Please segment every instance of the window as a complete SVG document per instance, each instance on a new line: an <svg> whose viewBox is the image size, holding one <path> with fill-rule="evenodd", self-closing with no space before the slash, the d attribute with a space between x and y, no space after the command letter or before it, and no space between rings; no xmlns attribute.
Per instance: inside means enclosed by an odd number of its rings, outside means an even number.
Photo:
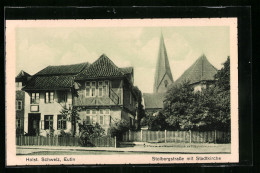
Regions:
<svg viewBox="0 0 260 173"><path fill-rule="evenodd" d="M87 114L86 118L83 123L88 124L94 124L97 122L96 118L97 120L97 116L96 113L97 115L97 110L93 109L92 110L88 109L87 108L86 113Z"/></svg>
<svg viewBox="0 0 260 173"><path fill-rule="evenodd" d="M110 110L108 109L106 109L105 112L106 115L110 114Z"/></svg>
<svg viewBox="0 0 260 173"><path fill-rule="evenodd" d="M96 124L97 120L97 114L96 116L97 112L94 108L91 112L92 112L92 124Z"/></svg>
<svg viewBox="0 0 260 173"><path fill-rule="evenodd" d="M85 120L86 124L90 125L88 124L91 124L91 122L90 118L91 120L90 116L86 116L86 122Z"/></svg>
<svg viewBox="0 0 260 173"><path fill-rule="evenodd" d="M97 94L95 93L96 91L96 82L91 82L91 96L93 97Z"/></svg>
<svg viewBox="0 0 260 173"><path fill-rule="evenodd" d="M21 89L22 87L22 82L16 82L16 89Z"/></svg>
<svg viewBox="0 0 260 173"><path fill-rule="evenodd" d="M66 117L65 117L62 115L58 115L58 119L57 123L59 123L57 125L58 129L66 129L66 125L67 121L66 122Z"/></svg>
<svg viewBox="0 0 260 173"><path fill-rule="evenodd" d="M96 96L96 82L86 82L86 97L92 97Z"/></svg>
<svg viewBox="0 0 260 173"><path fill-rule="evenodd" d="M59 91L61 92L58 92L58 101L59 103L63 103L67 102L67 92L63 91Z"/></svg>
<svg viewBox="0 0 260 173"><path fill-rule="evenodd" d="M103 83L104 82L100 81L98 83L98 89L99 95L97 96L101 96L99 97L103 96L103 91L102 93L103 89Z"/></svg>
<svg viewBox="0 0 260 173"><path fill-rule="evenodd" d="M46 92L45 95L45 103L53 103L54 101L54 92Z"/></svg>
<svg viewBox="0 0 260 173"><path fill-rule="evenodd" d="M95 96L95 92L96 88L92 88L91 91L91 96L94 97Z"/></svg>
<svg viewBox="0 0 260 173"><path fill-rule="evenodd" d="M21 110L22 108L22 101L21 100L17 100L16 103L16 110Z"/></svg>
<svg viewBox="0 0 260 173"><path fill-rule="evenodd" d="M53 115L45 115L44 118L44 127L45 125L44 129L53 129Z"/></svg>
<svg viewBox="0 0 260 173"><path fill-rule="evenodd" d="M108 83L109 85L108 81L99 81L98 84L98 90L99 94L97 95L100 97L109 95L108 94Z"/></svg>
<svg viewBox="0 0 260 173"><path fill-rule="evenodd" d="M21 127L21 124L20 121L21 123L20 119L16 119L16 127L19 128Z"/></svg>
<svg viewBox="0 0 260 173"><path fill-rule="evenodd" d="M90 82L86 82L86 97L90 97Z"/></svg>
<svg viewBox="0 0 260 173"><path fill-rule="evenodd" d="M104 115L100 115L100 117L99 121L100 119L99 124L103 125L104 123Z"/></svg>
<svg viewBox="0 0 260 173"><path fill-rule="evenodd" d="M31 93L31 104L39 104L40 96L40 94L38 93Z"/></svg>

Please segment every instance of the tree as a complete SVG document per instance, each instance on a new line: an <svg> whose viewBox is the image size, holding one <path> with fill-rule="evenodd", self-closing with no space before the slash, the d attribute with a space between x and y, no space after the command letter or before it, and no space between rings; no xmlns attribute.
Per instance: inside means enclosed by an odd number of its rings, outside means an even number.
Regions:
<svg viewBox="0 0 260 173"><path fill-rule="evenodd" d="M165 107L163 113L167 119L165 120L173 129L188 130L192 129L195 130L230 130L230 59L228 58L226 62L223 64L223 68L216 73L215 78L215 85L210 85L204 89L200 92L194 92L188 81L184 81L181 85L175 85L167 91L167 94L165 102Z"/></svg>
<svg viewBox="0 0 260 173"><path fill-rule="evenodd" d="M196 102L198 95L197 93L194 93L194 89L190 85L189 81L184 81L182 84L178 85L173 85L167 92L165 102L165 107L163 111L163 115L164 114L166 118L165 122L166 121L172 129L180 129L184 130L192 128L194 125L192 121L194 113L194 111L198 111L197 110L195 105L198 103Z"/></svg>
<svg viewBox="0 0 260 173"><path fill-rule="evenodd" d="M129 121L124 120L120 120L116 122L108 129L108 131L111 136L111 137L115 137L116 136L118 140L122 140L122 138L123 134L129 130L130 130L130 125Z"/></svg>
<svg viewBox="0 0 260 173"><path fill-rule="evenodd" d="M153 112L147 113L147 115L143 118L141 122L141 126L148 126L148 129L151 130L156 130L154 131L169 129L169 127L166 121L164 120L166 119L164 115L160 112L155 111ZM155 112L155 116L154 114Z"/></svg>
<svg viewBox="0 0 260 173"><path fill-rule="evenodd" d="M105 135L105 130L97 123L93 125L92 124L88 124L82 123L84 124L79 123L79 127L80 137L81 142L83 146L91 145L91 146L93 145L90 141L91 138L96 138L101 137Z"/></svg>
<svg viewBox="0 0 260 173"><path fill-rule="evenodd" d="M140 127L141 119L145 116L145 112L142 104L142 93L139 89L139 88L135 86L134 88L133 86L133 92L134 94L137 98L137 122L136 127L137 125L136 129L140 129Z"/></svg>
<svg viewBox="0 0 260 173"><path fill-rule="evenodd" d="M66 120L71 122L73 130L72 128L72 135L75 136L76 132L76 126L77 122L80 118L79 119L78 108L73 106L70 108L65 107L67 106L62 106L62 110L60 112L63 117L67 119Z"/></svg>

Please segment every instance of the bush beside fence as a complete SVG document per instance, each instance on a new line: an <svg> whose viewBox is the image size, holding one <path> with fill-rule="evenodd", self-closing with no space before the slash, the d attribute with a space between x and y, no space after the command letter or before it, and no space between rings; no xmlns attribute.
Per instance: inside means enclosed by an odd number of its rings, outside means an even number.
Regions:
<svg viewBox="0 0 260 173"><path fill-rule="evenodd" d="M82 146L81 143L81 141L79 137L53 137L33 136L19 136L17 137L16 138L16 145L23 146L21 145L26 145L45 146ZM116 147L116 142L115 138L104 136L106 137L92 138L90 139L89 143L90 144L86 146L105 147Z"/></svg>
<svg viewBox="0 0 260 173"><path fill-rule="evenodd" d="M158 131L140 130L142 131L129 131L123 134L123 142L161 142L168 143L166 142L177 143L230 143L230 132L213 131L204 132L196 131Z"/></svg>

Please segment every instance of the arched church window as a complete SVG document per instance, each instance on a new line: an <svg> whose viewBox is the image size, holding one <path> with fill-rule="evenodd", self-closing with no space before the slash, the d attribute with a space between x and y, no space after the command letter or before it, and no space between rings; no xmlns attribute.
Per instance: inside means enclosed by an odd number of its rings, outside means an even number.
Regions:
<svg viewBox="0 0 260 173"><path fill-rule="evenodd" d="M166 88L168 85L168 81L166 80L164 82Z"/></svg>

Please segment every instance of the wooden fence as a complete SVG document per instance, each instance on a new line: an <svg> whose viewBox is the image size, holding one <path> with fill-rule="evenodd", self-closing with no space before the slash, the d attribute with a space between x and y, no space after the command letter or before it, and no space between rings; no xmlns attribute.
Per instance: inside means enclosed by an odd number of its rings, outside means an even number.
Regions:
<svg viewBox="0 0 260 173"><path fill-rule="evenodd" d="M173 143L230 143L230 132L212 131L205 132L193 131L156 131L142 130L140 131L129 131L124 134L123 135L123 142L161 142L168 143L166 142Z"/></svg>
<svg viewBox="0 0 260 173"><path fill-rule="evenodd" d="M46 146L83 146L79 137L53 137L33 136L19 136L17 137L16 138L16 145L20 145L18 146L25 145ZM103 147L116 147L116 138L108 137L104 136L106 137L95 138L91 138L86 146Z"/></svg>

